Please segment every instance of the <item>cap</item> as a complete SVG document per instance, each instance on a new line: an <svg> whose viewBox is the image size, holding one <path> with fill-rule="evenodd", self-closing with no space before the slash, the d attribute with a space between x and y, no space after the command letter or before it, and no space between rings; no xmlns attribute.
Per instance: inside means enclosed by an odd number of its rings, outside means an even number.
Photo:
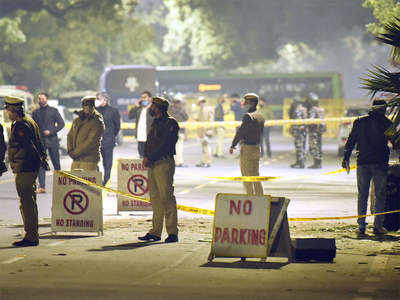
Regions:
<svg viewBox="0 0 400 300"><path fill-rule="evenodd" d="M5 105L16 106L22 106L25 100L19 97L10 96L6 96L4 99L4 101Z"/></svg>
<svg viewBox="0 0 400 300"><path fill-rule="evenodd" d="M259 100L259 96L257 94L253 93L247 93L242 97L246 100L252 101L254 102L258 102Z"/></svg>
<svg viewBox="0 0 400 300"><path fill-rule="evenodd" d="M94 107L95 100L98 98L96 96L92 95L88 96L86 96L81 99L81 101L82 105L83 105L87 104L92 103Z"/></svg>
<svg viewBox="0 0 400 300"><path fill-rule="evenodd" d="M161 110L163 111L167 111L169 106L169 102L164 98L156 96L154 97L153 98L152 103Z"/></svg>
<svg viewBox="0 0 400 300"><path fill-rule="evenodd" d="M178 93L174 96L173 100L176 101L183 102L183 95L181 93Z"/></svg>
<svg viewBox="0 0 400 300"><path fill-rule="evenodd" d="M371 109L374 110L378 109L385 108L387 107L387 103L384 99L380 98L377 98L373 101Z"/></svg>
<svg viewBox="0 0 400 300"><path fill-rule="evenodd" d="M197 101L198 105L200 103L206 103L206 101L205 97L201 96L198 98L198 103Z"/></svg>

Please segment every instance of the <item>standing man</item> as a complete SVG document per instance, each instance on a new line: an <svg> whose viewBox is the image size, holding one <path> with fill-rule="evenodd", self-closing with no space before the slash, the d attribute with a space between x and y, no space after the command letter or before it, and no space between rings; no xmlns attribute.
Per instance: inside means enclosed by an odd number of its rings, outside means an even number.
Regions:
<svg viewBox="0 0 400 300"><path fill-rule="evenodd" d="M360 117L355 120L344 149L344 157L342 163L342 167L348 169L349 167L351 153L355 146L357 150L357 163L358 215L365 215L367 210L367 204L371 179L373 180L376 199L374 213L384 212L386 199L387 175L389 157L390 151L388 145L388 139L384 133L392 124L390 120L385 116L387 104L385 100L381 99L375 99L372 104L372 107L368 115ZM383 234L387 233L386 229L383 227L384 215L377 215L374 220L374 234ZM365 216L357 219L359 228L356 234L360 237L365 236L366 225Z"/></svg>
<svg viewBox="0 0 400 300"><path fill-rule="evenodd" d="M239 95L236 93L235 93L231 95L231 110L233 111L235 119L235 121L241 121L244 113L246 113L245 112L242 106Z"/></svg>
<svg viewBox="0 0 400 300"><path fill-rule="evenodd" d="M101 148L100 149L103 162L104 174L103 185L106 185L110 178L113 161L113 153L116 142L116 138L119 132L121 126L120 119L120 115L118 110L110 105L110 99L107 93L97 93L96 110L102 115L104 124L105 126L105 130L102 136Z"/></svg>
<svg viewBox="0 0 400 300"><path fill-rule="evenodd" d="M221 125L217 127L216 128L217 141L217 145L215 150L214 157L218 157L223 158L223 144L225 132L225 130L222 123L221 124ZM225 100L224 96L220 96L217 100L217 103L214 110L214 121L217 122L223 122L224 120L224 114L225 116L223 105L225 101Z"/></svg>
<svg viewBox="0 0 400 300"><path fill-rule="evenodd" d="M290 134L294 137L294 142L296 158L296 162L289 167L293 168L298 168L303 169L305 166L305 155L306 133L306 129L305 125L292 125L289 130ZM307 116L307 111L298 97L295 97L290 107L289 112L289 119L305 119Z"/></svg>
<svg viewBox="0 0 400 300"><path fill-rule="evenodd" d="M326 130L326 124L310 124L308 126L309 146L310 152L313 158L314 163L307 168L313 169L320 169L322 166L322 135ZM310 103L311 107L308 113L308 118L313 119L324 119L324 108L319 106L319 99L317 95L313 93L310 93Z"/></svg>
<svg viewBox="0 0 400 300"><path fill-rule="evenodd" d="M189 117L184 106L183 99L181 95L176 95L171 106L169 108L169 112L170 116L174 118L177 122L186 122L189 118ZM184 164L183 155L183 147L185 136L185 128L181 128L179 131L178 136L178 140L176 146L176 150L175 161L176 167L188 167Z"/></svg>
<svg viewBox="0 0 400 300"><path fill-rule="evenodd" d="M67 136L67 148L69 156L72 158L71 171L75 169L92 170L98 171L98 163L100 159L100 148L102 136L105 130L103 119L100 113L97 112L94 107L95 105L96 96L87 96L81 99L82 106L82 110L74 112L79 116L73 120L73 122L70 130Z"/></svg>
<svg viewBox="0 0 400 300"><path fill-rule="evenodd" d="M202 126L198 128L198 135L201 143L202 149L202 157L201 162L196 165L196 167L200 167L207 168L211 166L211 161L212 159L211 154L210 139L212 135L212 130L202 125L199 126ZM212 107L206 105L206 99L201 96L198 100L199 109L197 121L200 122L213 122L213 112Z"/></svg>
<svg viewBox="0 0 400 300"><path fill-rule="evenodd" d="M60 170L59 140L57 134L61 130L64 128L65 124L58 110L55 108L48 105L48 100L49 96L46 92L42 92L38 94L39 108L35 109L32 114L33 119L39 127L40 135L46 151L48 151L54 170ZM44 169L40 168L38 175L39 187L36 192L38 194L46 192L45 186L46 174Z"/></svg>
<svg viewBox="0 0 400 300"><path fill-rule="evenodd" d="M0 123L0 175L1 177L3 173L7 172L7 168L5 162L5 155L7 150L7 146L5 142L4 135L4 129L2 125Z"/></svg>
<svg viewBox="0 0 400 300"><path fill-rule="evenodd" d="M242 176L259 176L260 145L262 135L265 121L261 114L256 110L259 99L258 95L253 93L248 93L244 95L245 104L244 102L244 109L246 113L244 114L241 126L238 129L232 143L230 150L230 154L233 154L233 151L238 143L241 142L240 157L240 165ZM263 190L261 182L243 182L247 195L263 195Z"/></svg>
<svg viewBox="0 0 400 300"><path fill-rule="evenodd" d="M264 124L263 135L262 133L261 144L261 157L265 157L263 156L266 155L266 157L270 159L272 156L270 142L270 131L271 127L269 126L265 126ZM266 100L263 98L261 98L260 105L260 113L264 118L266 120L272 120L274 119L274 115Z"/></svg>
<svg viewBox="0 0 400 300"><path fill-rule="evenodd" d="M147 136L149 132L153 119L149 112L149 108L151 104L151 100L152 94L148 91L143 91L137 106L130 110L129 114L129 118L136 122L136 137L138 144L138 151L140 158L144 158L144 146L147 140Z"/></svg>
<svg viewBox="0 0 400 300"><path fill-rule="evenodd" d="M174 194L173 179L175 171L175 161L174 163L175 148L178 138L179 125L174 119L167 114L169 104L166 99L159 97L154 97L150 108L150 112L154 118L145 146L145 151L143 164L148 167L149 187L150 198L153 209L152 229L146 235L138 238L144 241L160 241L164 220L168 236L165 240L166 243L178 242L177 213L176 200Z"/></svg>
<svg viewBox="0 0 400 300"><path fill-rule="evenodd" d="M22 240L14 242L13 245L19 247L37 246L39 244L38 223L38 213L36 201L36 180L38 173L40 167L48 168L45 149L41 142L39 129L35 121L25 115L23 106L24 100L17 97L5 97L5 108L9 118L12 122L9 142L8 153L11 168L15 176L15 182L17 191L20 201L20 210L24 225L25 235Z"/></svg>

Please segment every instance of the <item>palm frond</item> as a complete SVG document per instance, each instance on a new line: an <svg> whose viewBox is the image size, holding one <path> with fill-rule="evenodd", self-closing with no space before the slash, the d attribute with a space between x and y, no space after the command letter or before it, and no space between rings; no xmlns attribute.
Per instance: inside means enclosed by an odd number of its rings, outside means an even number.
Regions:
<svg viewBox="0 0 400 300"><path fill-rule="evenodd" d="M395 73L389 71L385 68L381 66L374 66L374 70L369 70L365 77L361 79L361 88L369 90L369 94L373 97L379 92L388 92L398 94L400 94L400 72L393 72Z"/></svg>
<svg viewBox="0 0 400 300"><path fill-rule="evenodd" d="M396 17L395 16L395 20L392 21L385 25L384 26L386 33L380 34L380 35L376 37L376 39L386 44L393 46L391 55L393 60L396 61L400 58L400 25L397 23L400 23L400 19Z"/></svg>

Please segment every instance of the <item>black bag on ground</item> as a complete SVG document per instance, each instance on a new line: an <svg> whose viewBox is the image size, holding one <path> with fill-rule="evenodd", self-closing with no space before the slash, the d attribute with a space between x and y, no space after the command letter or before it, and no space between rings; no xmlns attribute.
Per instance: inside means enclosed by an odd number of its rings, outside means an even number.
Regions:
<svg viewBox="0 0 400 300"><path fill-rule="evenodd" d="M292 240L293 252L293 256L295 261L309 261L313 260L317 261L332 262L336 255L336 248L335 239L329 238L298 238Z"/></svg>
<svg viewBox="0 0 400 300"><path fill-rule="evenodd" d="M400 209L400 164L389 165L387 184L387 196L386 200L385 211L391 211ZM399 230L400 226L400 213L393 213L391 214L386 214L384 220L383 227L389 231L395 231Z"/></svg>

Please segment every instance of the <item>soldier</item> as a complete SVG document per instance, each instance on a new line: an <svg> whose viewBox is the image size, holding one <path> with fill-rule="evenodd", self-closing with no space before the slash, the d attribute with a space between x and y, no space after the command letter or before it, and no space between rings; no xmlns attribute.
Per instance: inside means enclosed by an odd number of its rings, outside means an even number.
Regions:
<svg viewBox="0 0 400 300"><path fill-rule="evenodd" d="M143 164L148 167L149 187L150 199L152 204L153 210L152 228L145 236L139 237L140 240L147 241L159 241L162 233L164 218L168 235L165 241L167 243L178 242L177 213L176 200L174 195L173 178L175 171L174 155L176 154L175 148L178 138L179 125L174 119L167 114L169 104L167 100L160 97L154 97L150 108L150 112L154 118L145 146L145 151Z"/></svg>
<svg viewBox="0 0 400 300"><path fill-rule="evenodd" d="M58 110L55 108L48 105L48 94L44 92L38 93L39 105L40 107L34 110L31 116L38 126L40 131L42 141L46 150L49 153L51 161L55 170L60 170L60 165L59 142L58 138L57 133L64 128L65 124ZM39 187L36 193L45 193L45 183L46 175L45 170L41 168L38 175Z"/></svg>
<svg viewBox="0 0 400 300"><path fill-rule="evenodd" d="M293 168L304 168L305 158L305 153L306 133L306 129L305 125L292 125L289 130L290 134L294 137L294 143L296 155L296 162L289 167ZM289 115L290 119L304 119L307 117L307 113L306 109L303 105L298 97L295 97L293 102L289 110Z"/></svg>
<svg viewBox="0 0 400 300"><path fill-rule="evenodd" d="M181 95L176 95L174 98L172 105L169 107L169 111L168 111L171 117L173 117L176 121L181 122L186 122L189 118L189 117L184 106L184 104L183 99ZM184 164L183 153L183 147L185 136L185 128L181 128L179 131L178 136L178 140L176 146L176 152L175 159L176 167L186 167L188 166Z"/></svg>
<svg viewBox="0 0 400 300"><path fill-rule="evenodd" d="M241 142L240 157L240 165L242 176L259 176L260 145L265 121L261 114L256 110L259 99L258 95L252 93L244 94L244 111L246 112L243 117L242 124L238 129L232 143L230 150L230 154L233 154L233 151L238 143ZM261 182L243 182L247 195L263 195L263 190Z"/></svg>
<svg viewBox="0 0 400 300"><path fill-rule="evenodd" d="M38 223L38 213L36 201L36 181L38 173L40 167L48 168L45 149L40 139L39 129L35 121L25 115L23 106L24 100L17 97L5 97L5 108L9 118L12 122L9 142L8 153L11 168L15 176L15 182L17 191L20 201L20 210L24 225L25 235L22 240L14 242L13 245L19 247L37 246L39 244Z"/></svg>
<svg viewBox="0 0 400 300"><path fill-rule="evenodd" d="M216 128L217 141L217 145L215 149L214 157L224 158L223 151L223 144L225 132L225 130L222 123L221 124L221 125L217 127ZM225 101L225 96L221 96L217 99L217 103L214 110L214 121L217 122L223 122L224 120L224 114L225 116L223 105Z"/></svg>
<svg viewBox="0 0 400 300"><path fill-rule="evenodd" d="M113 154L114 148L116 144L116 138L119 132L120 128L120 115L118 110L110 105L110 99L107 93L99 93L95 96L97 97L96 104L96 110L102 115L105 126L105 130L102 137L101 148L102 161L103 161L104 174L103 185L106 185L110 178L113 161Z"/></svg>
<svg viewBox="0 0 400 300"><path fill-rule="evenodd" d="M208 129L202 125L198 130L198 135L200 139L202 148L202 158L201 162L196 165L196 167L201 167L206 168L210 167L211 163L211 149L209 141L212 135L212 130ZM197 121L200 122L213 122L213 111L211 107L206 105L206 99L201 96L198 100L199 111Z"/></svg>
<svg viewBox="0 0 400 300"><path fill-rule="evenodd" d="M100 159L100 148L102 136L105 130L103 119L100 113L97 112L94 107L95 105L96 96L87 96L81 99L82 106L82 110L74 112L79 116L73 120L73 122L67 137L67 150L69 155L73 160L71 166L71 170L77 169L90 170L94 170L98 171L98 163Z"/></svg>
<svg viewBox="0 0 400 300"><path fill-rule="evenodd" d="M309 149L314 161L308 168L314 169L318 169L322 167L322 135L326 130L326 124L309 124L308 127L309 145ZM313 119L324 119L324 109L319 106L319 100L318 96L314 93L310 93L310 104L311 108L308 112L308 118Z"/></svg>

